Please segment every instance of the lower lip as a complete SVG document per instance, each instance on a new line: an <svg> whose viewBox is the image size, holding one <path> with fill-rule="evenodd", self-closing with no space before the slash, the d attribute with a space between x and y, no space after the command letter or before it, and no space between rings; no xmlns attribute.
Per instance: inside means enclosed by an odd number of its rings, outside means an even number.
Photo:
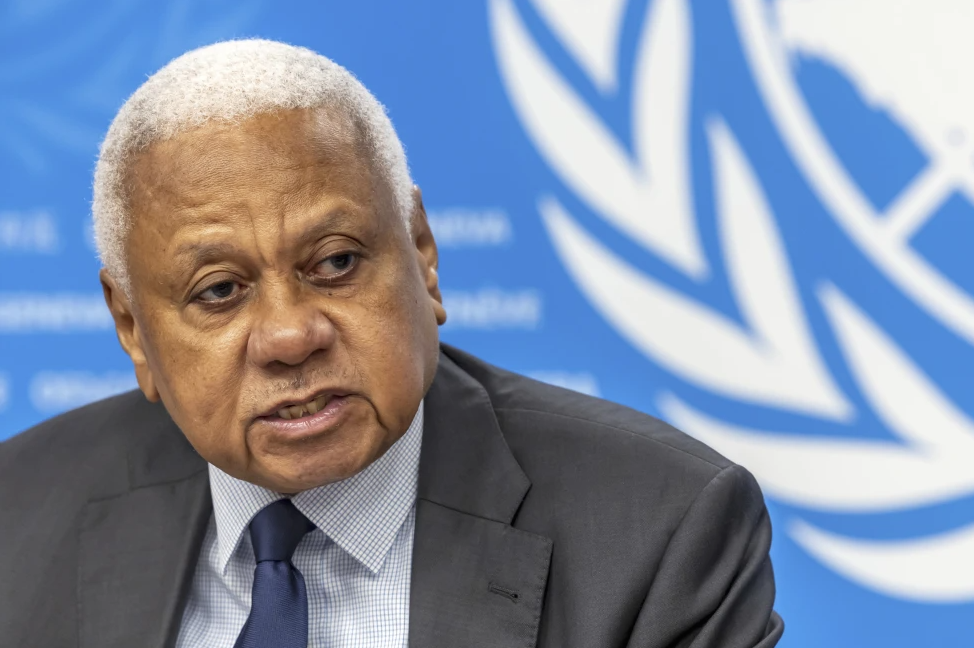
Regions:
<svg viewBox="0 0 974 648"><path fill-rule="evenodd" d="M314 414L297 419L284 419L276 416L266 417L260 417L258 420L271 427L274 431L291 436L308 436L323 433L336 426L348 408L350 396L345 396L331 398L320 411Z"/></svg>

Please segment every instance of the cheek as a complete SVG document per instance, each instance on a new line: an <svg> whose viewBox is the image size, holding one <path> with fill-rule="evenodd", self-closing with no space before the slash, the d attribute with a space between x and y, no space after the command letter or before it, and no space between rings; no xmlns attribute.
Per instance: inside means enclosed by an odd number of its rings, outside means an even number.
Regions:
<svg viewBox="0 0 974 648"><path fill-rule="evenodd" d="M381 424L388 429L402 431L409 425L416 406L424 394L427 386L431 353L429 347L433 346L432 361L435 370L436 329L432 315L423 311L414 289L404 289L400 283L400 289L382 291L369 301L361 314L349 322L346 344L352 362L369 387L369 396L376 407ZM431 322L433 326L433 337L431 342L428 330Z"/></svg>
<svg viewBox="0 0 974 648"><path fill-rule="evenodd" d="M235 454L232 447L236 438L242 443L238 409L243 368L241 346L233 335L203 334L172 322L168 328L153 337L149 362L167 410L195 448L210 461L214 455Z"/></svg>

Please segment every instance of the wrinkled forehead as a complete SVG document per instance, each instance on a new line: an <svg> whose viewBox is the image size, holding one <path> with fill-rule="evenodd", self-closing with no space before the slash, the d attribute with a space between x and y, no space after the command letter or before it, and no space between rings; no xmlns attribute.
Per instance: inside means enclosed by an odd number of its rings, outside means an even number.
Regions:
<svg viewBox="0 0 974 648"><path fill-rule="evenodd" d="M204 205L215 196L226 198L230 195L243 199L256 191L265 196L299 201L302 195L313 196L323 191L340 190L358 195L384 193L378 185L362 127L352 119L336 110L320 108L281 111L259 115L239 122L214 122L179 134L168 140L156 143L134 156L126 167L125 184L128 206L136 223L161 208L168 213Z"/></svg>

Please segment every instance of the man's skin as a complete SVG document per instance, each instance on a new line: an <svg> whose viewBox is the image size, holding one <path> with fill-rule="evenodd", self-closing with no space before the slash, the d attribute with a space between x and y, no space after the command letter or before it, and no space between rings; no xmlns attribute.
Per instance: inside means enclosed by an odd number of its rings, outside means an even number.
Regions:
<svg viewBox="0 0 974 648"><path fill-rule="evenodd" d="M437 252L417 188L409 228L394 208L389 187L373 171L360 131L345 117L322 109L284 111L252 118L240 124L209 124L153 145L133 159L125 179L133 225L127 240L130 296L103 270L100 278L122 347L131 356L141 390L150 401L160 400L202 458L231 475L282 493L294 493L353 476L383 454L407 429L433 379L438 359L438 325L445 321L436 272ZM320 394L331 398L319 413L285 421L275 413L282 405L307 403Z"/></svg>

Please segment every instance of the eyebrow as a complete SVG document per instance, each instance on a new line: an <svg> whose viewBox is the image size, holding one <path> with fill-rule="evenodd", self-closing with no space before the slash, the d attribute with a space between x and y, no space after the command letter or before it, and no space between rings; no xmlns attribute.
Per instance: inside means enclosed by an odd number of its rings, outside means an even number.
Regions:
<svg viewBox="0 0 974 648"><path fill-rule="evenodd" d="M191 256L193 264L197 267L211 261L231 255L237 250L236 246L228 243L210 243L197 241L184 243L179 246L175 253L175 257L187 256Z"/></svg>
<svg viewBox="0 0 974 648"><path fill-rule="evenodd" d="M180 244L175 251L174 257L190 256L192 267L198 268L208 263L234 255L240 250L236 245L224 242L191 241ZM344 208L336 208L318 218L297 237L300 244L316 241L328 234L341 230L347 230L358 220Z"/></svg>
<svg viewBox="0 0 974 648"><path fill-rule="evenodd" d="M324 214L303 231L298 238L300 242L316 241L328 234L340 231L347 232L353 229L362 230L363 220L354 216L344 207L338 207ZM352 227L358 224L357 228Z"/></svg>

